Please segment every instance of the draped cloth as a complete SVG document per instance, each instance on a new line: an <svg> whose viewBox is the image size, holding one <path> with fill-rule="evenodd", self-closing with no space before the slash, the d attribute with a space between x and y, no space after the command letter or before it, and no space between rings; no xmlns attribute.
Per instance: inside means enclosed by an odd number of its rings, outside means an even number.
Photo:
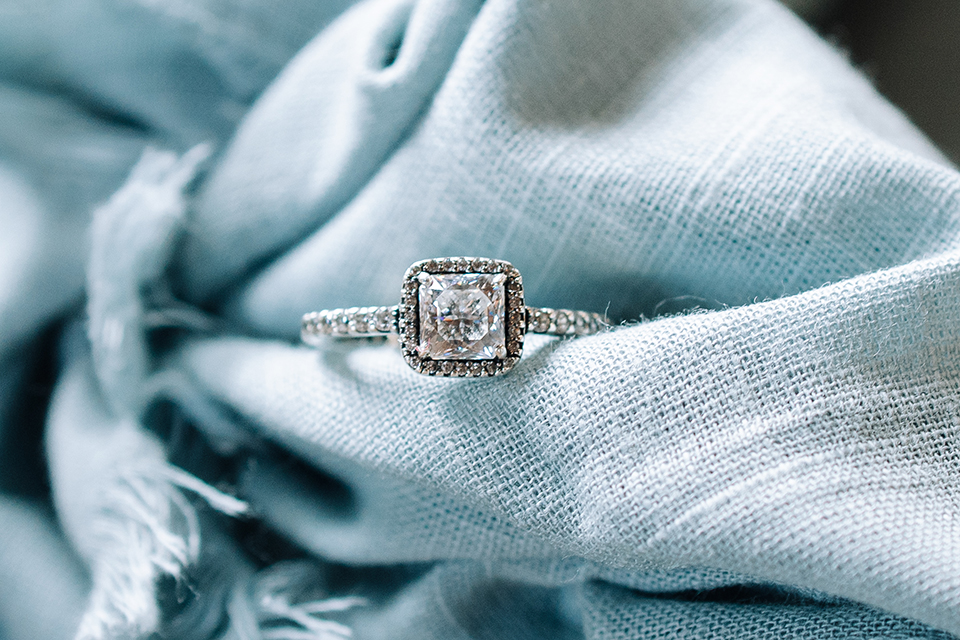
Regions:
<svg viewBox="0 0 960 640"><path fill-rule="evenodd" d="M48 1L0 5L0 577L0 638L392 638L950 638L960 628L960 174L843 56L785 8L768 0L610 0L372 0L314 3L219 0L128 3ZM458 255L503 258L520 268L529 304L606 312L611 328L576 340L529 337L521 364L501 378L463 380L422 377L405 365L395 344L333 342L314 351L297 343L301 314L322 308L396 304L405 267L422 258Z"/></svg>

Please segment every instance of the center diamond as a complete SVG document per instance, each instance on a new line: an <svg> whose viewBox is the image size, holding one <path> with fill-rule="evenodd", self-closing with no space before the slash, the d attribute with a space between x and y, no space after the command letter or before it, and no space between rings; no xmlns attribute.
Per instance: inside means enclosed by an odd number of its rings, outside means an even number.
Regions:
<svg viewBox="0 0 960 640"><path fill-rule="evenodd" d="M506 278L505 274L433 274L421 273L420 277L419 294L420 334L419 350L422 357L440 360L485 360L505 356L505 297L504 293Z"/></svg>

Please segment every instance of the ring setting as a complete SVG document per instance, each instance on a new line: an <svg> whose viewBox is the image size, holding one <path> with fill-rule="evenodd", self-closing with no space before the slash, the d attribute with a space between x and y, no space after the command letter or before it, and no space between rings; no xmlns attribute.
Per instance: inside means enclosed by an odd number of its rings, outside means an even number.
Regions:
<svg viewBox="0 0 960 640"><path fill-rule="evenodd" d="M608 325L602 315L589 312L528 307L524 303L523 283L520 272L508 261L486 258L452 257L419 261L408 268L403 279L400 304L395 306L336 309L308 313L303 316L301 335L304 342L318 347L326 337L352 338L398 334L404 360L414 369L423 374L450 377L482 377L502 374L514 367L520 359L526 332L566 336L595 334Z"/></svg>

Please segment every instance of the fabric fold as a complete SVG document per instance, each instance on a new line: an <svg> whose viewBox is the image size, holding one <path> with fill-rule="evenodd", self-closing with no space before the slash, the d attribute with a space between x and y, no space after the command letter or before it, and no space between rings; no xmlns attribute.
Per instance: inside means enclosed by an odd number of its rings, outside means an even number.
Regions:
<svg viewBox="0 0 960 640"><path fill-rule="evenodd" d="M88 586L88 578L81 564L61 536L53 517L47 508L35 503L3 496L0 500L0 599L0 637L27 640L72 640L82 612Z"/></svg>
<svg viewBox="0 0 960 640"><path fill-rule="evenodd" d="M268 3L247 2L242 0L205 0L193 3L171 2L114 3L108 0L38 0L29 4L5 3L0 28L0 76L7 82L56 92L93 107L100 118L124 121L144 130L156 144L184 149L205 141L221 141L228 138L253 99L305 42L350 4L353 0L333 0L321 3L296 0Z"/></svg>
<svg viewBox="0 0 960 640"><path fill-rule="evenodd" d="M763 580L806 587L875 606L957 634L959 539L951 490L960 472L949 452L957 443L958 340L953 326L960 302L960 262L951 255L861 277L796 296L730 310L661 320L536 349L507 378L459 384L417 376L391 347L340 347L337 357L273 342L227 339L192 342L183 347L183 367L218 400L235 407L266 434L322 467L329 451L375 473L454 497L556 547L558 555L576 555L606 566L628 568L698 566L743 573ZM411 504L405 541L413 548L425 543L430 530L419 517L431 507ZM311 506L284 510L288 523ZM400 546L401 532L393 528L390 544ZM504 547L489 550L492 561Z"/></svg>
<svg viewBox="0 0 960 640"><path fill-rule="evenodd" d="M175 241L182 230L186 203L184 191L195 178L200 164L206 160L210 152L209 145L198 145L179 158L173 153L148 149L133 170L122 188L94 213L90 258L87 270L87 296L88 333L96 374L115 415L138 419L152 399L149 378L152 371L148 342L151 327L147 317L151 307L174 303L163 279ZM156 300L144 300L151 292Z"/></svg>
<svg viewBox="0 0 960 640"><path fill-rule="evenodd" d="M83 268L89 249L87 234L92 208L121 184L124 175L146 144L143 133L111 123L99 122L70 102L60 97L0 84L0 211L3 226L0 241L0 355L34 336L55 317L79 302L83 294Z"/></svg>
<svg viewBox="0 0 960 640"><path fill-rule="evenodd" d="M90 601L76 636L82 640L105 638L139 638L158 630L160 615L155 589L159 577L166 575L179 579L184 569L195 561L199 552L199 532L194 509L163 476L164 456L162 446L130 420L113 418L99 395L88 360L81 358L73 362L60 381L49 419L48 448L55 502L67 535L90 567L92 583Z"/></svg>
<svg viewBox="0 0 960 640"><path fill-rule="evenodd" d="M578 2L542 4L497 0L484 4L420 124L331 221L261 269L223 301L222 312L249 331L295 339L302 312L315 309L396 303L403 271L416 260L447 255L478 255L509 260L523 272L528 302L535 305L608 312L616 321L657 314L666 300L712 309L789 295L956 247L960 189L957 175L915 130L908 149L895 145L912 126L883 103L855 70L785 10L769 2L684 2L663 6L623 1L600 11ZM218 217L231 234L287 225L287 213L262 208L257 224L245 217L248 208L221 197L236 215ZM246 150L247 166L264 164L263 147ZM630 39L581 35L632 32ZM298 197L301 185L269 198ZM228 188L245 194L241 179L232 179ZM563 73L591 79L583 88ZM234 242L235 256L248 253ZM319 137L314 148L327 149Z"/></svg>
<svg viewBox="0 0 960 640"><path fill-rule="evenodd" d="M252 271L330 219L362 187L416 125L446 73L481 3L477 0L450 2L446 0L368 0L349 10L302 51L289 65L246 117L226 153L200 194L180 263L183 285L189 297L202 299L240 281Z"/></svg>
<svg viewBox="0 0 960 640"><path fill-rule="evenodd" d="M667 636L700 638L710 640L734 637L752 640L783 638L821 638L825 640L855 638L869 638L950 640L953 636L906 619L890 616L853 603L833 603L828 605L785 594L764 600L763 590L741 589L740 600L711 602L706 595L690 598L652 598L647 595L633 593L617 587L597 583L584 586L583 593L586 639L591 640L652 639Z"/></svg>

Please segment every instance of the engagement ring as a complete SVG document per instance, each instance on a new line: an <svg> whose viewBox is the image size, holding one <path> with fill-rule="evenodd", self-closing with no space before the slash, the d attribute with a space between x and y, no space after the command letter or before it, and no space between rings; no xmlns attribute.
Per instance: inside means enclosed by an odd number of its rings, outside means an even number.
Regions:
<svg viewBox="0 0 960 640"><path fill-rule="evenodd" d="M412 368L423 374L456 377L492 376L508 371L519 362L526 332L562 336L579 336L595 334L608 325L604 316L597 313L525 306L521 274L507 261L482 258L453 257L420 261L408 268L403 280L400 305L335 309L308 313L303 316L301 336L306 345L319 346L325 338L356 338L398 334L403 357Z"/></svg>

